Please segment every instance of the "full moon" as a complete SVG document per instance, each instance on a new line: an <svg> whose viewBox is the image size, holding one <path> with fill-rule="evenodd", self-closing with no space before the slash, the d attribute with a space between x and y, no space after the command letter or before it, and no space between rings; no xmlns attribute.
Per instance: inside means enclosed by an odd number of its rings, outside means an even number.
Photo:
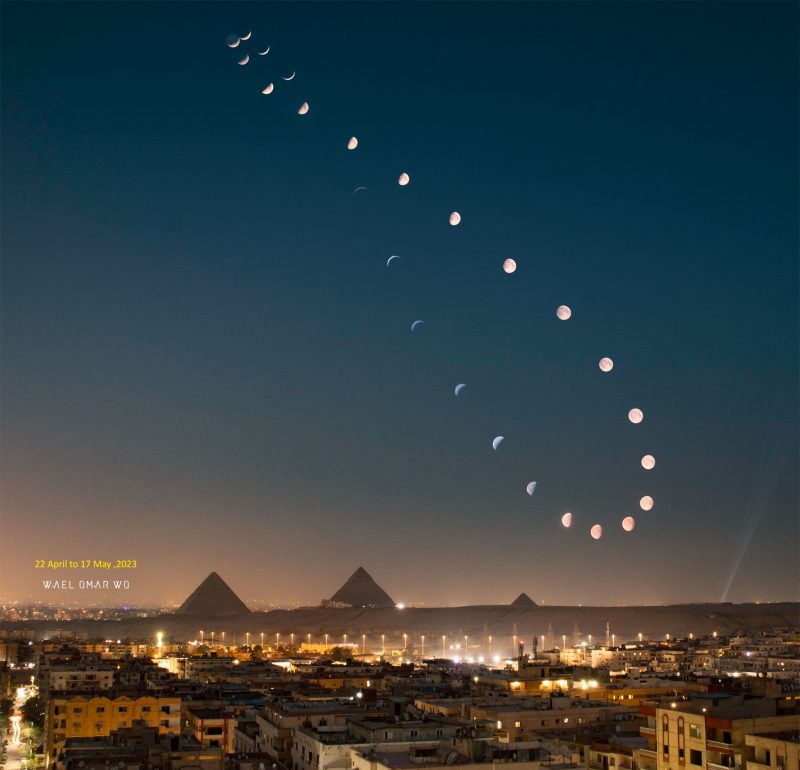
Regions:
<svg viewBox="0 0 800 770"><path fill-rule="evenodd" d="M635 519L631 516L626 516L622 521L622 527L626 532L630 532L634 530L635 526Z"/></svg>
<svg viewBox="0 0 800 770"><path fill-rule="evenodd" d="M647 470L651 470L655 467L656 463L654 456L648 454L642 457L641 462L642 467Z"/></svg>
<svg viewBox="0 0 800 770"><path fill-rule="evenodd" d="M399 186L404 186L408 185L410 181L410 177L405 171L399 175L398 182Z"/></svg>
<svg viewBox="0 0 800 770"><path fill-rule="evenodd" d="M654 499L650 496L643 496L640 501L640 506L642 510L647 511L652 509L654 505Z"/></svg>
<svg viewBox="0 0 800 770"><path fill-rule="evenodd" d="M602 536L603 529L600 524L596 524L591 527L590 532L592 539L599 540Z"/></svg>
<svg viewBox="0 0 800 770"><path fill-rule="evenodd" d="M634 424L637 424L642 422L644 418L644 415L642 410L638 408L634 408L629 411L628 416L629 421Z"/></svg>
<svg viewBox="0 0 800 770"><path fill-rule="evenodd" d="M461 216L459 212L453 210L449 216L449 224L452 226L456 226L460 224L461 220Z"/></svg>
<svg viewBox="0 0 800 770"><path fill-rule="evenodd" d="M348 141L347 145L347 149L349 150L353 150L357 148L358 144L358 139L354 136L352 136Z"/></svg>
<svg viewBox="0 0 800 770"><path fill-rule="evenodd" d="M604 357L599 360L598 366L602 372L610 372L613 368L614 364L612 359L608 357Z"/></svg>
<svg viewBox="0 0 800 770"><path fill-rule="evenodd" d="M516 271L517 267L515 260L509 258L504 261L502 267L505 273L510 274Z"/></svg>
<svg viewBox="0 0 800 770"><path fill-rule="evenodd" d="M572 512L565 512L561 518L561 524L566 528L570 528L572 521Z"/></svg>
<svg viewBox="0 0 800 770"><path fill-rule="evenodd" d="M563 321L568 320L571 316L572 312L569 306L564 305L560 305L556 311L557 318Z"/></svg>

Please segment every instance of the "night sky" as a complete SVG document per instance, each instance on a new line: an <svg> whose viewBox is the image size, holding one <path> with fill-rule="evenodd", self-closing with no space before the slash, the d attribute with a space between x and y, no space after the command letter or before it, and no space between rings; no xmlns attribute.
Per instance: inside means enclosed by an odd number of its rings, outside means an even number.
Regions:
<svg viewBox="0 0 800 770"><path fill-rule="evenodd" d="M432 604L507 603L523 590L547 605L798 599L798 41L795 3L2 3L2 597L42 597L34 558L138 559L131 592L109 594L108 603L181 601L210 570L217 570L245 600L318 603L362 564L397 601ZM231 50L225 36L253 30L252 39ZM642 425L627 422L631 406L645 410ZM596 362L607 354L616 368L603 375ZM567 323L554 317L560 303L573 308ZM645 452L658 459L652 472L639 466ZM619 528L626 515L637 516L633 534ZM519 263L513 276L500 270L507 256ZM645 493L656 499L652 512L638 510ZM606 529L599 542L588 535L595 521ZM565 510L575 515L571 530L559 524ZM464 217L458 228L447 223L453 209Z"/></svg>

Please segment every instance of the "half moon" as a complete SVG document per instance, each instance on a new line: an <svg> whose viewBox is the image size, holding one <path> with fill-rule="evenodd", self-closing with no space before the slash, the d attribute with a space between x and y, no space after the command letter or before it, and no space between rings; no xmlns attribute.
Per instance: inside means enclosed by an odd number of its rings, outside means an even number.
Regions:
<svg viewBox="0 0 800 770"><path fill-rule="evenodd" d="M417 326L421 324L425 324L423 320L415 320L411 325L411 330L414 331Z"/></svg>
<svg viewBox="0 0 800 770"><path fill-rule="evenodd" d="M572 523L572 512L567 512L562 515L561 520L562 525L566 528L570 527Z"/></svg>
<svg viewBox="0 0 800 770"><path fill-rule="evenodd" d="M247 54L237 63L242 66L247 64L249 61L249 54Z"/></svg>
<svg viewBox="0 0 800 770"><path fill-rule="evenodd" d="M386 264L387 268L393 260L402 258L398 255L393 255L387 260Z"/></svg>
<svg viewBox="0 0 800 770"><path fill-rule="evenodd" d="M527 494L531 497L534 493L537 485L537 481L531 481L526 487Z"/></svg>
<svg viewBox="0 0 800 770"><path fill-rule="evenodd" d="M352 136L348 141L347 145L347 149L349 150L353 150L357 148L358 146L358 139L354 136Z"/></svg>
<svg viewBox="0 0 800 770"><path fill-rule="evenodd" d="M282 76L282 80L286 81L290 81L293 80L296 74L296 71L289 76Z"/></svg>
<svg viewBox="0 0 800 770"><path fill-rule="evenodd" d="M493 450L497 450L499 446L502 442L504 440L504 436L498 436L494 438L492 442L492 446Z"/></svg>
<svg viewBox="0 0 800 770"><path fill-rule="evenodd" d="M274 84L269 82L268 86L261 91L262 94L267 95L272 93L274 89Z"/></svg>
<svg viewBox="0 0 800 770"><path fill-rule="evenodd" d="M309 111L309 104L305 101L300 107L298 110L298 114L300 115L304 115L308 113Z"/></svg>
<svg viewBox="0 0 800 770"><path fill-rule="evenodd" d="M466 383L460 383L455 387L454 392L455 395L458 396L462 390L466 387Z"/></svg>

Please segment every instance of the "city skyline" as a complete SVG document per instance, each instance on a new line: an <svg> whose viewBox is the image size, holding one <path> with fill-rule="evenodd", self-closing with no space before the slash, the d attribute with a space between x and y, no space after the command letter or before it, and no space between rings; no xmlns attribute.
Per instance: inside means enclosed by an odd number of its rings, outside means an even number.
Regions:
<svg viewBox="0 0 800 770"><path fill-rule="evenodd" d="M210 571L218 571L244 600L318 605L361 564L397 602L435 606L508 604L522 591L546 605L592 605L794 601L800 598L798 504L797 7L789 3L672 4L548 3L506 4L4 4L2 32L2 525L0 595L5 601L48 598L40 580L91 576L34 569L37 560L135 560L129 590L85 597L114 606L179 604ZM253 30L253 62L229 41ZM628 422L631 408L644 409L642 424ZM633 532L619 525L635 515Z"/></svg>

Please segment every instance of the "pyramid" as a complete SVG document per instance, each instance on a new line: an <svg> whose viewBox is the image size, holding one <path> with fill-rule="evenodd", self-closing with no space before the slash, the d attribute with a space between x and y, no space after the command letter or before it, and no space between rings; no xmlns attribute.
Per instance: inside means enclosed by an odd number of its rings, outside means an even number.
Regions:
<svg viewBox="0 0 800 770"><path fill-rule="evenodd" d="M392 599L373 579L363 568L359 567L338 591L331 597L330 602L344 604L357 607L395 607L395 603Z"/></svg>
<svg viewBox="0 0 800 770"><path fill-rule="evenodd" d="M536 603L525 593L523 592L512 602L510 606L523 609L528 608L537 607Z"/></svg>
<svg viewBox="0 0 800 770"><path fill-rule="evenodd" d="M179 615L198 617L216 617L246 615L250 614L250 610L216 572L212 572L193 592L175 612Z"/></svg>

